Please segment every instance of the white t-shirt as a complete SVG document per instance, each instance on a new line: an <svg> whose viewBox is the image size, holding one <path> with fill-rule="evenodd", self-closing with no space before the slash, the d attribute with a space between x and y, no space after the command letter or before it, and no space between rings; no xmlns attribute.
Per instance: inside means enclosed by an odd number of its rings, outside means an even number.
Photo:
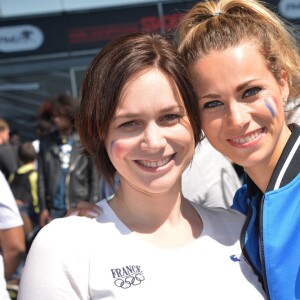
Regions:
<svg viewBox="0 0 300 300"><path fill-rule="evenodd" d="M188 199L198 204L208 207L221 207L228 208L232 205L234 196L238 188L241 188L241 182L234 168L229 160L223 155L211 146L207 139L205 139L196 147L192 162L191 163L184 172L182 178L182 191L184 196Z"/></svg>
<svg viewBox="0 0 300 300"><path fill-rule="evenodd" d="M232 300L249 299L253 300L264 299L261 287L249 266L240 255L239 234L245 217L238 212L219 208L209 208L199 207L194 204L202 219L204 224L203 232L200 237L188 245L175 249L160 249L147 242L137 234L129 230L115 214L106 201L102 200L98 204L103 210L103 214L95 219L91 219L79 217L71 217L54 220L42 229L35 240L27 258L21 281L18 300L30 300L34 299L53 300L62 299L67 300L86 299L159 300L228 299Z"/></svg>
<svg viewBox="0 0 300 300"><path fill-rule="evenodd" d="M0 230L3 230L18 227L24 225L18 209L15 199L7 182L7 181L0 170ZM11 300L6 289L6 283L4 275L4 264L2 254L0 250L0 290L1 300Z"/></svg>

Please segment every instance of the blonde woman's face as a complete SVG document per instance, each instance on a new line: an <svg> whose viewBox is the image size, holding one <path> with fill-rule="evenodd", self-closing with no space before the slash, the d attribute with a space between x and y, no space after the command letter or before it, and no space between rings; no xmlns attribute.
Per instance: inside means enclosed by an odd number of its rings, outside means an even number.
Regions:
<svg viewBox="0 0 300 300"><path fill-rule="evenodd" d="M190 66L190 72L196 88L201 114L202 127L206 136L213 146L233 161L247 169L260 165L276 163L290 134L285 122L283 100L287 99L289 91L284 71L280 80L275 79L267 67L265 59L253 43L243 43L235 47L229 48L223 51L215 51Z"/></svg>

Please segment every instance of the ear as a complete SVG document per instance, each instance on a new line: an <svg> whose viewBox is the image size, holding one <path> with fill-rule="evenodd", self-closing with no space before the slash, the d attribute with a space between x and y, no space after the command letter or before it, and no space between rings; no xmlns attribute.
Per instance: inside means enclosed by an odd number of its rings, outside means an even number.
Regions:
<svg viewBox="0 0 300 300"><path fill-rule="evenodd" d="M287 74L285 70L282 70L281 72L281 76L278 82L279 82L280 87L281 91L282 99L286 99L284 100L287 101L289 96L289 87L287 78Z"/></svg>

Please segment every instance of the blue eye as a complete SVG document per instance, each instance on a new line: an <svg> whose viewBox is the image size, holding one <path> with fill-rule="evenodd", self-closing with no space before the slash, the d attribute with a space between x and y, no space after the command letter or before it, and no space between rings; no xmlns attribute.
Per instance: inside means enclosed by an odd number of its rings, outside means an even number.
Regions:
<svg viewBox="0 0 300 300"><path fill-rule="evenodd" d="M209 101L204 104L203 107L207 109L213 108L223 105L223 103L221 101L217 100L212 100L214 101Z"/></svg>
<svg viewBox="0 0 300 300"><path fill-rule="evenodd" d="M263 88L257 87L252 87L254 88L250 88L245 91L242 97L242 99L249 97L252 97L258 95L259 93L262 89Z"/></svg>

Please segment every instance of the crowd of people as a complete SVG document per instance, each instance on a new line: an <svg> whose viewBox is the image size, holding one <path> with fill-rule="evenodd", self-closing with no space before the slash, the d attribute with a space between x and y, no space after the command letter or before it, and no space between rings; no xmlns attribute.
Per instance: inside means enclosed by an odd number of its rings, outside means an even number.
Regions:
<svg viewBox="0 0 300 300"><path fill-rule="evenodd" d="M11 203L13 198L22 221L20 226L20 218L16 221L17 227L22 227L23 236L19 243L25 245L24 251L15 256L14 264L6 262L7 252L11 251L1 242L1 248L3 255L5 270L8 263L14 271L5 276L11 295L17 289L26 257L33 240L42 227L55 218L63 217L68 209L76 206L78 201L89 201L94 203L99 200L100 192L100 177L92 158L83 153L79 138L74 127L74 119L79 101L68 94L60 94L42 103L37 119L37 138L33 141L20 141L16 143L11 140L10 127L6 119L0 119L0 158L1 184L1 190L11 190L2 196L7 198L0 201L0 209L5 212L5 207L15 212L15 208L9 208L7 203ZM4 228L11 225L3 224ZM13 229L16 226L12 220Z"/></svg>
<svg viewBox="0 0 300 300"><path fill-rule="evenodd" d="M0 290L9 300L6 283L19 285L18 300L45 299L199 299L300 299L300 237L298 233L300 226L300 146L299 108L300 90L300 60L298 44L292 29L264 5L255 0L218 0L200 2L184 15L177 29L175 38L149 33L136 33L120 37L108 43L95 57L88 68L82 84L80 101L65 93L44 102L38 115L39 133L36 141L25 141L17 145L9 141L9 124L0 118L0 190L5 192L0 199Z"/></svg>

